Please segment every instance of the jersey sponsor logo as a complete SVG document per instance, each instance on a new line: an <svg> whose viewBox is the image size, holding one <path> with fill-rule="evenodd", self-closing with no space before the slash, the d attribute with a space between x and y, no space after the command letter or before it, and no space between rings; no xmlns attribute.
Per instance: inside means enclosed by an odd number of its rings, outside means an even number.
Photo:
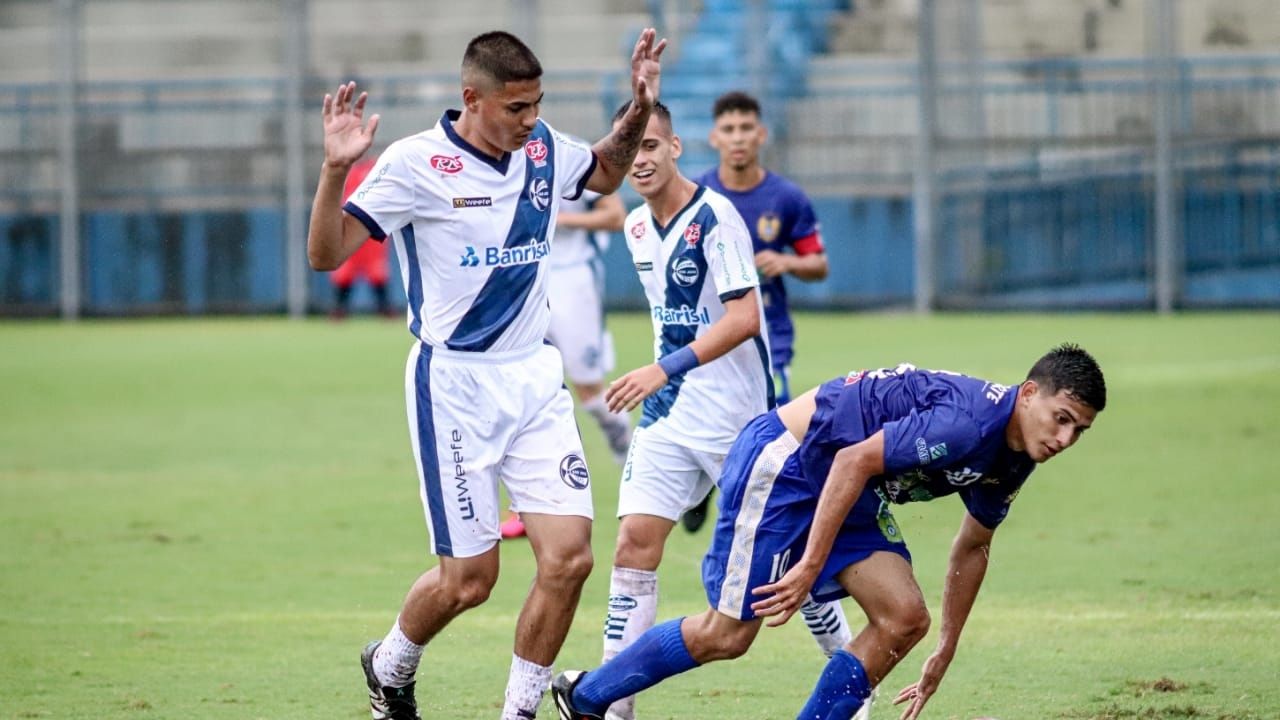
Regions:
<svg viewBox="0 0 1280 720"><path fill-rule="evenodd" d="M466 252L461 259L461 267L474 267L478 266L480 261L478 256L475 251L475 248L471 246L466 246Z"/></svg>
<svg viewBox="0 0 1280 720"><path fill-rule="evenodd" d="M683 304L676 308L670 308L663 306L653 306L652 311L653 318L664 325L680 325L689 326L710 325L709 310L705 307L700 309Z"/></svg>
<svg viewBox="0 0 1280 720"><path fill-rule="evenodd" d="M457 209L481 207L488 207L492 206L492 197L456 197L452 199L453 208Z"/></svg>
<svg viewBox="0 0 1280 720"><path fill-rule="evenodd" d="M524 147L527 157L534 163L535 167L542 167L546 165L546 161L548 154L548 148L541 138L537 138L527 142Z"/></svg>
<svg viewBox="0 0 1280 720"><path fill-rule="evenodd" d="M695 261L689 258L681 258L672 265L671 276L673 281L678 285L682 287L691 287L698 281L700 273Z"/></svg>
<svg viewBox="0 0 1280 720"><path fill-rule="evenodd" d="M926 465L947 455L948 450L945 442L930 447L924 437L918 437L915 442L915 447L918 459L921 465Z"/></svg>
<svg viewBox="0 0 1280 720"><path fill-rule="evenodd" d="M478 267L482 264L486 267L505 267L532 263L540 261L550 253L550 242L542 241L528 244L510 247L484 247L481 254L474 246L466 246L466 252L461 258L460 267Z"/></svg>
<svg viewBox="0 0 1280 720"><path fill-rule="evenodd" d="M773 212L766 212L759 217L757 221L756 230L758 238L764 243L771 243L775 242L780 232L781 222L780 218Z"/></svg>
<svg viewBox="0 0 1280 720"><path fill-rule="evenodd" d="M982 473L966 467L962 470L951 470L945 471L945 478L951 485L959 487L964 487L974 483L982 478Z"/></svg>
<svg viewBox="0 0 1280 720"><path fill-rule="evenodd" d="M641 239L646 233L646 228L645 223L642 221L631 226L629 232L632 237L637 240Z"/></svg>
<svg viewBox="0 0 1280 720"><path fill-rule="evenodd" d="M531 181L528 187L528 194L531 202L536 209L541 212L545 212L549 207L551 203L551 197L550 186L544 178L538 177L534 177Z"/></svg>
<svg viewBox="0 0 1280 720"><path fill-rule="evenodd" d="M433 155L429 161L432 168L442 173L449 174L456 174L462 171L464 167L460 156Z"/></svg>
<svg viewBox="0 0 1280 720"><path fill-rule="evenodd" d="M635 262L635 269L640 272L651 271L653 270L653 263L649 261L642 262Z"/></svg>
<svg viewBox="0 0 1280 720"><path fill-rule="evenodd" d="M690 223L686 228L683 234L683 237L686 243L691 247L696 246L701 237L701 227L699 223Z"/></svg>
<svg viewBox="0 0 1280 720"><path fill-rule="evenodd" d="M358 201L364 199L367 193L380 183L390 170L390 162L383 164L372 177L365 180L361 189L356 198Z"/></svg>
<svg viewBox="0 0 1280 720"><path fill-rule="evenodd" d="M559 468L560 477L564 483L574 489L581 490L587 488L590 481L588 469L584 460L577 455L571 453L561 460Z"/></svg>

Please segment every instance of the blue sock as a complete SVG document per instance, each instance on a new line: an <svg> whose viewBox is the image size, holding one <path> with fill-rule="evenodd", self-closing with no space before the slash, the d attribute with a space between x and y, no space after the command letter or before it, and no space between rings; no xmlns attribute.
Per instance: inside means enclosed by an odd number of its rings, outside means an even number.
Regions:
<svg viewBox="0 0 1280 720"><path fill-rule="evenodd" d="M871 692L871 687L861 662L847 650L841 649L832 656L820 677L818 683L806 704L796 720L849 720L858 710Z"/></svg>
<svg viewBox="0 0 1280 720"><path fill-rule="evenodd" d="M574 689L573 700L575 707L582 712L601 715L616 701L650 687L669 677L679 674L697 666L685 645L681 633L682 617L650 628L630 646L602 666L588 673Z"/></svg>

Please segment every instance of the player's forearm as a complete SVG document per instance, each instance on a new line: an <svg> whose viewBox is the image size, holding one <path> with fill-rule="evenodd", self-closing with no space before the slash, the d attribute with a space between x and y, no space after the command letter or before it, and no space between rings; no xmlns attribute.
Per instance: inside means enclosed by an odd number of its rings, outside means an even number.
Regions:
<svg viewBox="0 0 1280 720"><path fill-rule="evenodd" d="M619 214L608 208L598 208L583 212L561 212L557 219L557 223L565 227L595 231L616 231L621 229L625 218L625 213Z"/></svg>
<svg viewBox="0 0 1280 720"><path fill-rule="evenodd" d="M726 313L709 327L705 333L689 345L698 358L699 365L704 365L724 355L742 343L760 334L761 328L761 321L754 292L726 303Z"/></svg>
<svg viewBox="0 0 1280 720"><path fill-rule="evenodd" d="M813 253L813 254L793 256L788 270L790 274L803 281L815 281L825 279L829 271L829 266L825 253Z"/></svg>
<svg viewBox="0 0 1280 720"><path fill-rule="evenodd" d="M592 148L597 158L596 170L588 182L587 188L602 194L609 194L618 189L630 170L647 126L650 110L641 108L637 103L632 102L624 116L615 123L610 134L596 143Z"/></svg>
<svg viewBox="0 0 1280 720"><path fill-rule="evenodd" d="M942 608L942 622L939 634L938 651L946 653L949 657L954 656L961 633L974 604L986 572L989 554L989 545L964 542L958 537L957 542L953 545L944 586Z"/></svg>
<svg viewBox="0 0 1280 720"><path fill-rule="evenodd" d="M348 168L331 166L326 162L322 167L319 182L313 202L307 241L308 258L314 270L334 270L346 259L342 255L344 217L341 205L343 187Z"/></svg>
<svg viewBox="0 0 1280 720"><path fill-rule="evenodd" d="M839 529L863 490L870 475L861 465L852 445L836 453L825 484L819 498L812 525L801 562L818 570L825 564Z"/></svg>

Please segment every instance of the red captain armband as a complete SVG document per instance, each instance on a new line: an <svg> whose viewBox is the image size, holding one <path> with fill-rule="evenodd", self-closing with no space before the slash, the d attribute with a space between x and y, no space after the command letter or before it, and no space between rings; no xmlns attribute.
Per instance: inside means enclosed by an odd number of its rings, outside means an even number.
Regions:
<svg viewBox="0 0 1280 720"><path fill-rule="evenodd" d="M800 256L823 253L825 249L819 233L816 232L794 241L793 246L796 254Z"/></svg>

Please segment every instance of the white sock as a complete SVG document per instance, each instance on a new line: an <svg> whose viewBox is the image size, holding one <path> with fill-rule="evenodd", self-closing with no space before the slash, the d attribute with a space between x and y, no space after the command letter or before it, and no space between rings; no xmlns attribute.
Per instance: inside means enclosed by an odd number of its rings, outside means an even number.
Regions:
<svg viewBox="0 0 1280 720"><path fill-rule="evenodd" d="M513 654L508 684L506 689L505 702L501 716L502 720L528 720L535 718L544 693L551 681L552 673L551 667L538 665Z"/></svg>
<svg viewBox="0 0 1280 720"><path fill-rule="evenodd" d="M619 567L614 567L611 576L609 605L605 624L603 661L607 662L633 643L655 623L657 606L657 572ZM634 695L615 702L610 708L607 717L611 720L632 720L634 716Z"/></svg>
<svg viewBox="0 0 1280 720"><path fill-rule="evenodd" d="M827 657L831 657L836 651L851 641L852 635L841 604L837 601L819 603L810 599L801 608L801 613L807 627L822 651Z"/></svg>
<svg viewBox="0 0 1280 720"><path fill-rule="evenodd" d="M374 673L380 684L386 687L404 687L413 681L425 646L414 643L401 631L398 617L395 623L374 654L373 661Z"/></svg>

